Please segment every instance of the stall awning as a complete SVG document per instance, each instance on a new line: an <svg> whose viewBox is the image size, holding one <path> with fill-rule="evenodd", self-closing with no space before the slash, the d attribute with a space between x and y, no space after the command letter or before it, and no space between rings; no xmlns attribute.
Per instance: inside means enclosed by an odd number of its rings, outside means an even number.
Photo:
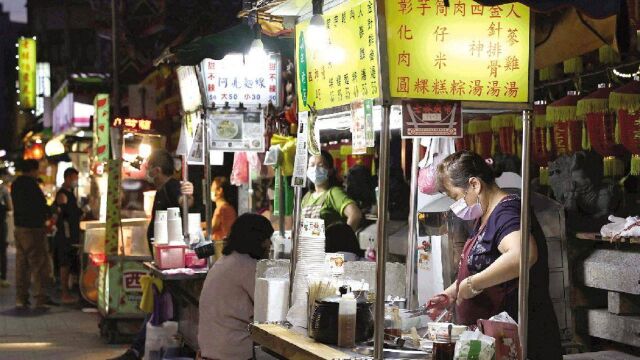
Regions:
<svg viewBox="0 0 640 360"><path fill-rule="evenodd" d="M189 43L173 49L173 52L177 60L180 65L196 65L206 58L221 59L226 55L230 53L245 53L249 50L251 43L254 38L254 33L248 25L244 24L240 24L235 26L214 34L209 35L196 39ZM293 39L289 38L280 38L263 35L262 39L265 49L268 51L278 52L287 57L293 57L294 45Z"/></svg>

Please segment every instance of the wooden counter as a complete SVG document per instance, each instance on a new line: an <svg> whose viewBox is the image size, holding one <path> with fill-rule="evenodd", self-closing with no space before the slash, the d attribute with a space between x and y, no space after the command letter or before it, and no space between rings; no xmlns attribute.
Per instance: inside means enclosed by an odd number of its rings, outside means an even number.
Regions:
<svg viewBox="0 0 640 360"><path fill-rule="evenodd" d="M80 221L80 229L83 230L98 228L105 228L107 222L98 220L91 220L87 221ZM123 226L147 226L150 220L146 218L128 218L121 220Z"/></svg>
<svg viewBox="0 0 640 360"><path fill-rule="evenodd" d="M326 360L351 359L357 355L341 351L327 345L316 342L299 331L288 329L280 325L272 324L253 324L249 327L252 340L257 343L275 353L287 359L298 360Z"/></svg>

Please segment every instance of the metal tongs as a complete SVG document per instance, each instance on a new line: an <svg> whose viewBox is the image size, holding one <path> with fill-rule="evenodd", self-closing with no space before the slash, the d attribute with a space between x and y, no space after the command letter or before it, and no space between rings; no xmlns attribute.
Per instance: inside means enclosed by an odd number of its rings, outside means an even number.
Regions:
<svg viewBox="0 0 640 360"><path fill-rule="evenodd" d="M406 312L411 316L408 317L412 318L424 315L428 315L428 310L430 310L430 308L426 305L421 305L421 306L414 310L410 310ZM442 322L442 321L450 311L448 306L433 322Z"/></svg>

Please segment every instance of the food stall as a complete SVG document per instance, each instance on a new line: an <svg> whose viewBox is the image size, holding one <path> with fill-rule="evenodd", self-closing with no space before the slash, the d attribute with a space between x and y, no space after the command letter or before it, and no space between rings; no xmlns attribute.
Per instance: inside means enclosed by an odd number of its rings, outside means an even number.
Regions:
<svg viewBox="0 0 640 360"><path fill-rule="evenodd" d="M378 162L379 196L375 236L369 236L376 249L377 277L371 289L385 289L389 236L387 216L389 181L392 104L400 106L403 137L445 136L461 137L462 131L461 100L465 108L487 108L501 110L528 109L532 93L530 85L529 11L523 6L511 7L511 11L517 11L519 20L509 24L518 29L518 38L507 52L506 38L490 34L504 49L491 61L503 63L507 56L517 57L518 65L509 73L496 75L497 67L489 68L486 74L447 73L448 69L471 68L459 54L447 53L448 45L468 41L461 32L484 33L488 24L467 22L443 6L441 15L448 27L436 21L430 21L428 25L418 27L413 23L431 18L419 15L436 8L425 7L412 13L407 4L353 0L337 4L314 1L298 11L299 20L296 26L296 51L297 55L299 126L307 128L305 149L314 154L314 127L321 127L324 118L335 118L340 112L351 111L347 124L352 133L352 154L366 153L366 148L376 145L373 126L377 121L380 125ZM253 339L284 357L289 355L279 347L301 332L296 326L291 330L255 324L252 328ZM383 350L385 323L385 292L377 293L374 313L375 333L373 347L360 350L379 359L388 354ZM410 225L406 237L414 238L406 247L407 279L414 279L417 234ZM300 234L294 231L290 275L294 293L298 275ZM413 48L416 38L440 46L440 58L425 61L422 48ZM416 188L419 145L414 140L412 189ZM373 100L369 108L379 107L379 115L375 116L370 109L361 116L357 114L364 98ZM525 116L523 153L528 153L528 130L529 118ZM408 280L406 290L411 300L414 291L414 281ZM417 203L411 205L412 224L417 222ZM439 118L422 128L419 123L437 114ZM303 182L306 172L299 170L294 173L294 187L296 176ZM475 82L483 88L473 93L467 88ZM294 216L294 230L301 221L298 211ZM406 99L434 99L434 101L412 102ZM286 1L279 11L291 11ZM501 82L490 83L491 77L499 78ZM460 6L471 8L472 4L461 2ZM494 87L483 91L486 82ZM296 164L295 168L305 170L306 166ZM520 305L526 315L526 301ZM411 195L414 202L417 197L414 191ZM277 13L278 7L267 12ZM528 198L525 186L523 198ZM459 32L454 34L454 24ZM528 167L524 177L527 182ZM296 189L298 202L300 190ZM437 38L430 39L433 32ZM525 199L523 209L528 207Z"/></svg>

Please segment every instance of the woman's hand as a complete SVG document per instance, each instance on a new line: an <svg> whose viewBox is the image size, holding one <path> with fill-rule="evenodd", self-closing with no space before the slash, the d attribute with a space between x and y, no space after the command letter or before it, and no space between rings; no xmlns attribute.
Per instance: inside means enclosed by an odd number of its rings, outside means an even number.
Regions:
<svg viewBox="0 0 640 360"><path fill-rule="evenodd" d="M452 299L445 293L440 294L436 295L429 300L426 305L427 315L433 320L439 317L452 303Z"/></svg>
<svg viewBox="0 0 640 360"><path fill-rule="evenodd" d="M470 281L468 277L462 281L462 282L459 287L458 291L457 300L457 305L461 304L462 301L467 300L473 298L479 294L478 292L474 293L471 288L469 281Z"/></svg>

